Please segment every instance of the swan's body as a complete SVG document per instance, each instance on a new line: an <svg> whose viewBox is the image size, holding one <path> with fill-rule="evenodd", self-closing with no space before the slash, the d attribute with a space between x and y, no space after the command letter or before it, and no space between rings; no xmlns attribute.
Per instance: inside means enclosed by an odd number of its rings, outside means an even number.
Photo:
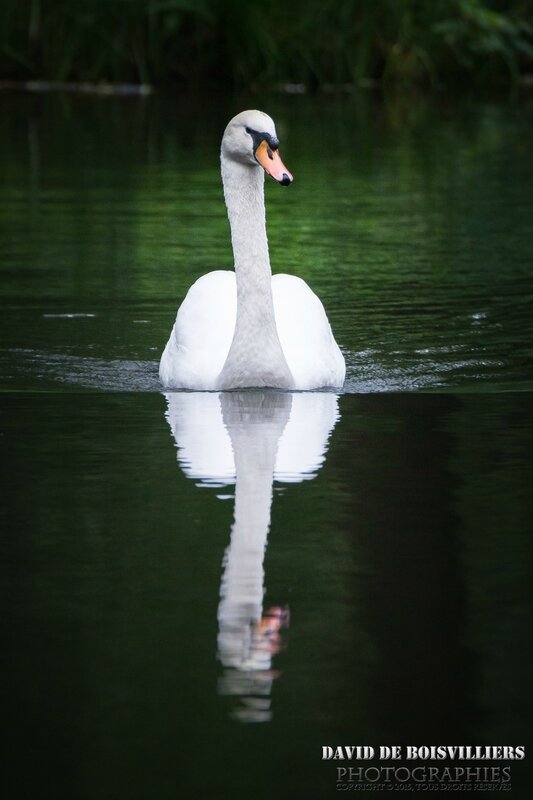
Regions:
<svg viewBox="0 0 533 800"><path fill-rule="evenodd" d="M161 361L160 378L166 387L205 390L252 386L280 386L283 375L276 375L276 355L256 341L252 332L247 336L237 357L233 358L231 386L221 386L221 376L229 354L235 330L237 306L236 275L231 271L214 271L202 277L192 286L179 310L175 324ZM324 310L320 301L303 280L293 276L278 274L271 277L271 287L277 335L285 361L291 376L282 387L304 390L342 385L344 378L344 360L335 342ZM253 366L255 378L249 377Z"/></svg>
<svg viewBox="0 0 533 800"><path fill-rule="evenodd" d="M344 359L335 341L321 301L301 279L287 275L272 275L269 258L264 205L264 173L259 164L284 186L293 180L279 158L275 128L271 118L259 111L248 111L238 115L227 126L221 147L221 169L235 261L235 272L215 271L203 276L192 286L178 311L177 318L160 363L160 378L165 387L204 390L262 387L305 390L343 385L345 373Z"/></svg>

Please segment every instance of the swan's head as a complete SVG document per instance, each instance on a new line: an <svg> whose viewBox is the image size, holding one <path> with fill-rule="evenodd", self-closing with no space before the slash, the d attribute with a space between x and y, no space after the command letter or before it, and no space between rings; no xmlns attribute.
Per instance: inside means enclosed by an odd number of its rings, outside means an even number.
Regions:
<svg viewBox="0 0 533 800"><path fill-rule="evenodd" d="M240 113L231 120L225 129L221 149L223 157L255 167L260 165L265 171L269 175L282 185L289 185L293 179L292 175L283 163L278 152L279 144L273 120L263 112L255 110L249 110Z"/></svg>

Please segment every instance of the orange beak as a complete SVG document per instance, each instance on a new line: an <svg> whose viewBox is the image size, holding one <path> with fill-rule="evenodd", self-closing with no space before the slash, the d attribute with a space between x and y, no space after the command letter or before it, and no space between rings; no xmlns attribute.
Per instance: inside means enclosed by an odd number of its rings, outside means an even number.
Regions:
<svg viewBox="0 0 533 800"><path fill-rule="evenodd" d="M266 140L262 140L256 149L254 154L256 159L268 174L281 184L285 186L290 184L293 180L293 176L284 165L281 159L278 151L271 148Z"/></svg>

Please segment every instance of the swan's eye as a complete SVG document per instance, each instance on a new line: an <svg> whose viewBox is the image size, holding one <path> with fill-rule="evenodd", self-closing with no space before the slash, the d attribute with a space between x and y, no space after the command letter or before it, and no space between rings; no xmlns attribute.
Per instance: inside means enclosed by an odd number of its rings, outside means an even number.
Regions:
<svg viewBox="0 0 533 800"><path fill-rule="evenodd" d="M276 151L279 147L279 140L274 136L266 132L261 132L251 128L249 126L245 126L245 130L252 138L253 141L254 153L264 140L272 151Z"/></svg>
<svg viewBox="0 0 533 800"><path fill-rule="evenodd" d="M249 134L252 138L254 149L262 138L262 134L246 125L245 130L247 134Z"/></svg>

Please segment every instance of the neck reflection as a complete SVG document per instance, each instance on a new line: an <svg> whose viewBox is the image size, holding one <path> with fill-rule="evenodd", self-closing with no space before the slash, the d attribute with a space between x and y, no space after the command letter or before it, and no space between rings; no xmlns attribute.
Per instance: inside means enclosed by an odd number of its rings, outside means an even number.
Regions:
<svg viewBox="0 0 533 800"><path fill-rule="evenodd" d="M168 393L166 415L178 448L178 461L186 475L196 481L197 485L219 487L235 483L234 517L229 545L224 556L218 613L217 655L223 669L218 685L219 694L234 697L232 716L243 722L263 722L272 719L271 696L273 683L280 673L273 668L273 659L283 646L283 631L289 624L288 606L272 606L263 610L265 590L264 560L270 526L274 481L295 483L314 478L324 460L329 436L339 417L337 394L323 392L291 393L266 390L216 393Z"/></svg>

